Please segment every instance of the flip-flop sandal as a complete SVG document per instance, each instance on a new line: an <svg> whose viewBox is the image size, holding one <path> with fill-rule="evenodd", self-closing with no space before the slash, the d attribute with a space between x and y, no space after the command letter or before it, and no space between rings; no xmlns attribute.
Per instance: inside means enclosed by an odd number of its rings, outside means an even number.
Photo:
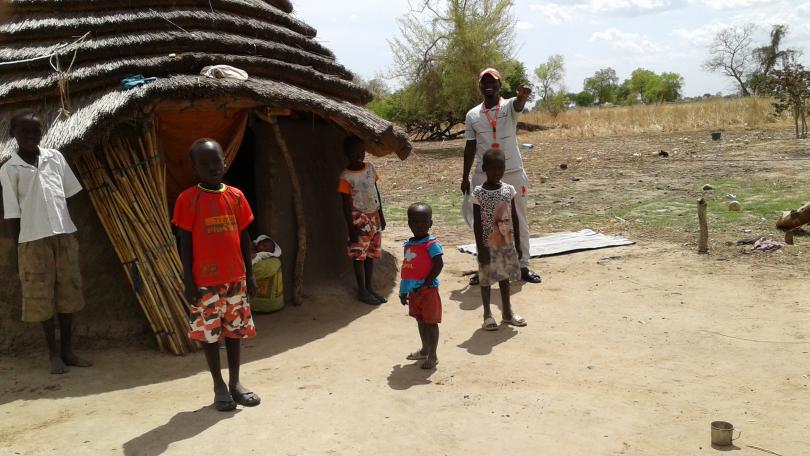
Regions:
<svg viewBox="0 0 810 456"><path fill-rule="evenodd" d="M420 368L423 369L428 370L435 369L439 363L439 360L436 360L434 364L432 366L428 365L427 361L426 361L420 365Z"/></svg>
<svg viewBox="0 0 810 456"><path fill-rule="evenodd" d="M537 284L542 283L542 279L541 276L536 273L532 271L530 271L525 274L521 274L521 280L522 280L529 283Z"/></svg>
<svg viewBox="0 0 810 456"><path fill-rule="evenodd" d="M412 361L428 359L426 354L422 354L421 350L415 352L408 355L407 355L406 359Z"/></svg>
<svg viewBox="0 0 810 456"><path fill-rule="evenodd" d="M483 325L482 323L482 328L487 331L494 331L498 330L499 326L494 318L490 316L485 319Z"/></svg>
<svg viewBox="0 0 810 456"><path fill-rule="evenodd" d="M214 402L214 406L217 411L224 412L236 410L237 404L231 395L227 393L222 394L215 394Z"/></svg>
<svg viewBox="0 0 810 456"><path fill-rule="evenodd" d="M519 327L523 327L527 326L527 322L524 318L517 314L513 314L511 318L512 319L504 319L503 322L507 324Z"/></svg>
<svg viewBox="0 0 810 456"><path fill-rule="evenodd" d="M474 274L470 277L469 282L469 283L471 286L475 286L479 285L480 281L478 274Z"/></svg>
<svg viewBox="0 0 810 456"><path fill-rule="evenodd" d="M374 296L370 295L366 297L360 296L358 296L358 300L369 305L376 306L382 304L382 302Z"/></svg>
<svg viewBox="0 0 810 456"><path fill-rule="evenodd" d="M369 293L382 303L386 303L389 301L384 297L375 292L371 292L371 290Z"/></svg>
<svg viewBox="0 0 810 456"><path fill-rule="evenodd" d="M231 395L235 403L246 407L253 407L258 405L261 403L261 399L253 392L247 392L243 393L232 393Z"/></svg>

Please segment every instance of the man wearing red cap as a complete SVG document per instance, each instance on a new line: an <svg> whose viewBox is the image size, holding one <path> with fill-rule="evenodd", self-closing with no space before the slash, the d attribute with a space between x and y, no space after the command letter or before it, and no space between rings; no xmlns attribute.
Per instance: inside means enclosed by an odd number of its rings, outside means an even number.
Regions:
<svg viewBox="0 0 810 456"><path fill-rule="evenodd" d="M482 169L482 157L487 150L500 149L506 157L506 169L502 181L513 186L518 193L514 200L518 216L520 235L521 243L521 280L532 283L541 283L541 277L529 269L529 233L527 215L528 178L525 172L517 141L517 116L522 113L531 91L528 86L520 84L517 97L505 100L500 96L501 86L501 75L495 68L488 68L479 73L479 89L484 98L483 103L473 108L467 113L465 123L465 139L467 140L464 153L464 164L461 189L465 196L462 211L468 224L472 226L472 204L469 199L470 189L482 184L487 179ZM477 274L470 279L470 284L478 284ZM474 168L474 174L469 175Z"/></svg>

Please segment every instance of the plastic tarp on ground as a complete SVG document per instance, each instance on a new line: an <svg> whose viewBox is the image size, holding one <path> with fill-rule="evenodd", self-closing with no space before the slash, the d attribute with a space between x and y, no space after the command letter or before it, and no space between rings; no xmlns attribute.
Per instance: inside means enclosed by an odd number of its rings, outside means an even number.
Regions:
<svg viewBox="0 0 810 456"><path fill-rule="evenodd" d="M589 229L585 229L578 232L568 232L556 233L530 238L530 256L534 258L550 256L580 251L630 245L635 243L621 236L613 236L599 233ZM461 252L477 255L476 244L469 244L458 247Z"/></svg>
<svg viewBox="0 0 810 456"><path fill-rule="evenodd" d="M236 110L198 111L159 111L156 116L157 136L159 147L166 164L167 176L167 197L169 206L173 207L175 200L180 193L197 182L193 171L188 153L190 146L199 138L210 138L218 141L224 150L226 165L231 165L242 143L250 111L249 109L240 109Z"/></svg>

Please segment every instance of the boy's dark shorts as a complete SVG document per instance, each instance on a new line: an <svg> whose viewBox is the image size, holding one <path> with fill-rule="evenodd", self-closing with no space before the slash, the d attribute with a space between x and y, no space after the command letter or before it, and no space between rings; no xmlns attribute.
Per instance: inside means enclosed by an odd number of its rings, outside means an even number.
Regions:
<svg viewBox="0 0 810 456"><path fill-rule="evenodd" d="M441 323L442 313L442 304L438 288L427 288L423 290L411 292L408 297L409 309L409 315L415 318L419 321L428 324L437 324Z"/></svg>
<svg viewBox="0 0 810 456"><path fill-rule="evenodd" d="M74 234L61 234L23 243L18 245L18 264L22 293L22 320L26 322L41 322L52 318L55 313L68 314L77 312L85 306L82 294L82 283L78 258L78 242Z"/></svg>

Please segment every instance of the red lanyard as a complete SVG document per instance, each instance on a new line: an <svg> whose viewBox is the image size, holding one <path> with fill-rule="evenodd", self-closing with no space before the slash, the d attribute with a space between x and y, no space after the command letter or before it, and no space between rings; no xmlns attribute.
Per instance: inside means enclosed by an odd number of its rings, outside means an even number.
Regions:
<svg viewBox="0 0 810 456"><path fill-rule="evenodd" d="M489 112L486 108L485 103L482 103L482 109L486 117L488 122L492 128L493 142L490 148L498 149L499 145L497 141L497 120L499 116L500 106L503 99L499 98L498 104L496 105L495 116L494 118L490 117Z"/></svg>

